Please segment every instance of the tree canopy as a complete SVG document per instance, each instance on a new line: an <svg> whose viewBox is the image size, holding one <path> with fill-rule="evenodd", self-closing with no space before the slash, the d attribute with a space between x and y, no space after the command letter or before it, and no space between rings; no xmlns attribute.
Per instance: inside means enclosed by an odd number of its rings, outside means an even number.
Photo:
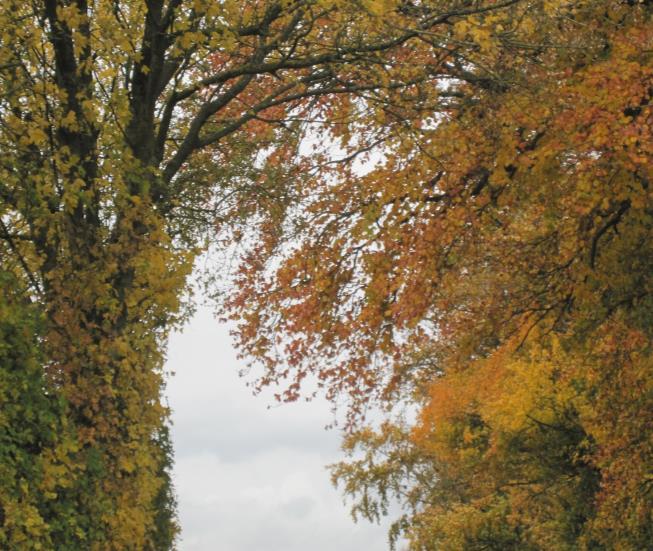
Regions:
<svg viewBox="0 0 653 551"><path fill-rule="evenodd" d="M263 367L257 386L280 383L280 399L297 399L306 378L314 375L332 400L347 399L347 446L354 458L333 470L363 515L374 519L394 493L408 509L395 528L417 549L642 549L651 541L652 381L650 373L650 203L652 59L651 5L649 1L475 0L129 0L8 0L0 6L0 394L0 544L13 549L173 549L176 527L163 367L167 334L192 311L188 281L196 257L211 244L240 251L233 290L222 297L224 314L238 320L241 351ZM420 410L415 423L391 417L378 429L365 426L364 411L371 399L390 410L403 405Z"/></svg>
<svg viewBox="0 0 653 551"><path fill-rule="evenodd" d="M355 498L354 513L373 519L385 511L394 495L407 509L394 528L394 536L405 535L415 549L645 549L652 539L651 328L651 110L652 78L650 2L595 2L527 2L470 17L421 36L409 56L419 66L459 67L459 72L433 86L396 94L376 125L373 118L340 134L345 157L377 148L365 175L348 168L304 178L303 207L289 214L284 227L298 229L280 240L275 233L252 251L247 270L240 273L240 295L229 304L243 321L239 335L244 349L265 365L260 384L285 383L284 399L295 399L305 378L315 376L333 400L347 397L350 434L344 442L352 460L333 467L334 480ZM391 412L381 427L366 426L363 417L371 399ZM416 422L392 412L418 408Z"/></svg>

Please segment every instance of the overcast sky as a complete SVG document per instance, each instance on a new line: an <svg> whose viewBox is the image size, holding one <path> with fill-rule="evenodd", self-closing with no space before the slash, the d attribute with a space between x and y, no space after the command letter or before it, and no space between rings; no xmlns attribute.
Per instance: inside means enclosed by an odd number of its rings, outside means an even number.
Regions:
<svg viewBox="0 0 653 551"><path fill-rule="evenodd" d="M338 433L323 429L333 418L325 401L292 404L267 409L273 400L265 396L253 397L237 373L242 364L236 359L226 327L215 320L208 309L202 307L181 334L174 334L170 342L167 367L177 373L168 383L167 394L173 413L173 435L176 457L175 478L182 529L181 551L381 551L387 550L387 528L362 521L354 523L339 491L332 487L325 466L341 458Z"/></svg>

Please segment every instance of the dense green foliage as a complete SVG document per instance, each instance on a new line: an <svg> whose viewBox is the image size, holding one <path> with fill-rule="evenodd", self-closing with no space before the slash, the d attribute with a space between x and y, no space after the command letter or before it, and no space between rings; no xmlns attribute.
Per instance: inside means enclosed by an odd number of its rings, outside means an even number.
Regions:
<svg viewBox="0 0 653 551"><path fill-rule="evenodd" d="M42 322L38 310L24 301L17 291L17 281L7 272L0 274L0 403L2 407L0 418L0 478L3 482L0 498L0 516L4 528L0 535L0 546L10 549L50 547L66 538L62 534L69 529L70 516L65 504L58 500L59 492L65 493L65 472L57 455L65 448L66 430L63 405L52 386L46 381L38 339ZM47 525L54 520L53 527Z"/></svg>

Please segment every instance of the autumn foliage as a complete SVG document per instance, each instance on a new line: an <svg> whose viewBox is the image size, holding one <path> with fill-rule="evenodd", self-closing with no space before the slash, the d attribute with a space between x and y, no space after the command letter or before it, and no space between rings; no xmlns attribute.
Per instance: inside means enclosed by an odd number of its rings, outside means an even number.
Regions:
<svg viewBox="0 0 653 551"><path fill-rule="evenodd" d="M653 95L653 31L651 2L624 0L264 0L6 1L0 7L0 547L12 549L172 549L176 533L167 409L162 399L166 336L191 312L188 279L197 256L207 249L225 252L238 261L207 275L225 316L238 321L237 342L255 366L257 388L279 384L279 399L292 401L316 385L345 410L347 461L333 467L334 478L354 499L354 513L374 520L395 499L405 508L391 535L407 538L414 550L647 549L653 539L653 391L651 335ZM368 425L365 414L371 404L388 414L382 424Z"/></svg>
<svg viewBox="0 0 653 551"><path fill-rule="evenodd" d="M285 218L286 236L265 233L238 276L241 292L229 305L244 319L239 333L244 350L263 364L262 384L285 383L284 399L297 398L305 378L315 378L333 400L347 399L349 435L344 442L352 460L333 467L334 479L355 499L354 513L374 519L396 498L406 507L392 534L407 537L413 549L647 549L653 539L653 379L651 373L651 180L653 75L651 9L648 2L548 2L524 2L453 22L395 51L396 68L404 57L415 63L406 68L440 76L438 85L423 82L384 97L380 107L371 111L372 98L338 104L335 113L361 117L330 135L349 158L373 152L367 165L301 172L302 206ZM389 412L386 423L367 427L363 416L371 399ZM416 419L393 412L417 409Z"/></svg>

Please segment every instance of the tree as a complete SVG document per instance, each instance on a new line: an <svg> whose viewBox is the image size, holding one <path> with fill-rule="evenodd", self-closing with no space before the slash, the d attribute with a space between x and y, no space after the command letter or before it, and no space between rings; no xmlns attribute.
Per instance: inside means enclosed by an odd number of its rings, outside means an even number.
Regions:
<svg viewBox="0 0 653 551"><path fill-rule="evenodd" d="M245 320L240 332L242 348L266 366L260 385L288 380L285 398L295 399L306 376L315 375L332 398L350 397L348 450L364 450L364 459L336 466L335 475L358 500L354 510L374 519L393 492L409 510L394 532L404 531L415 549L641 549L650 546L653 504L650 488L651 430L651 232L651 3L607 2L527 2L457 21L440 33L423 33L410 59L423 60L447 44L458 57L441 61L458 69L447 85L421 90L418 103L402 91L395 96L379 130L369 118L344 136L345 157L382 143L383 159L362 177L346 171L310 179L302 208L292 212L283 227L304 230L256 249L240 279L241 295L229 305ZM417 423L386 424L376 431L359 424L370 398L390 409L404 402L421 409Z"/></svg>
<svg viewBox="0 0 653 551"><path fill-rule="evenodd" d="M439 2L307 0L250 1L160 0L128 1L47 0L28 2L8 1L0 9L0 258L21 308L37 311L42 324L26 338L45 373L40 389L46 411L52 398L62 437L46 444L58 467L37 507L21 523L39 526L41 545L58 549L141 549L172 540L171 494L165 478L170 459L164 429L167 410L161 405L162 364L167 331L185 318L187 277L209 231L226 219L235 232L245 216L260 217L272 234L288 208L302 200L294 156L307 121L319 122L324 117L355 128L357 111L364 107L381 119L397 98L434 87L442 77L472 78L461 59L445 45L433 54L426 71L416 69L411 59L417 41L476 14L488 14L519 2ZM10 506L2 502L2 537L18 546L8 523ZM10 445L25 447L19 435Z"/></svg>

